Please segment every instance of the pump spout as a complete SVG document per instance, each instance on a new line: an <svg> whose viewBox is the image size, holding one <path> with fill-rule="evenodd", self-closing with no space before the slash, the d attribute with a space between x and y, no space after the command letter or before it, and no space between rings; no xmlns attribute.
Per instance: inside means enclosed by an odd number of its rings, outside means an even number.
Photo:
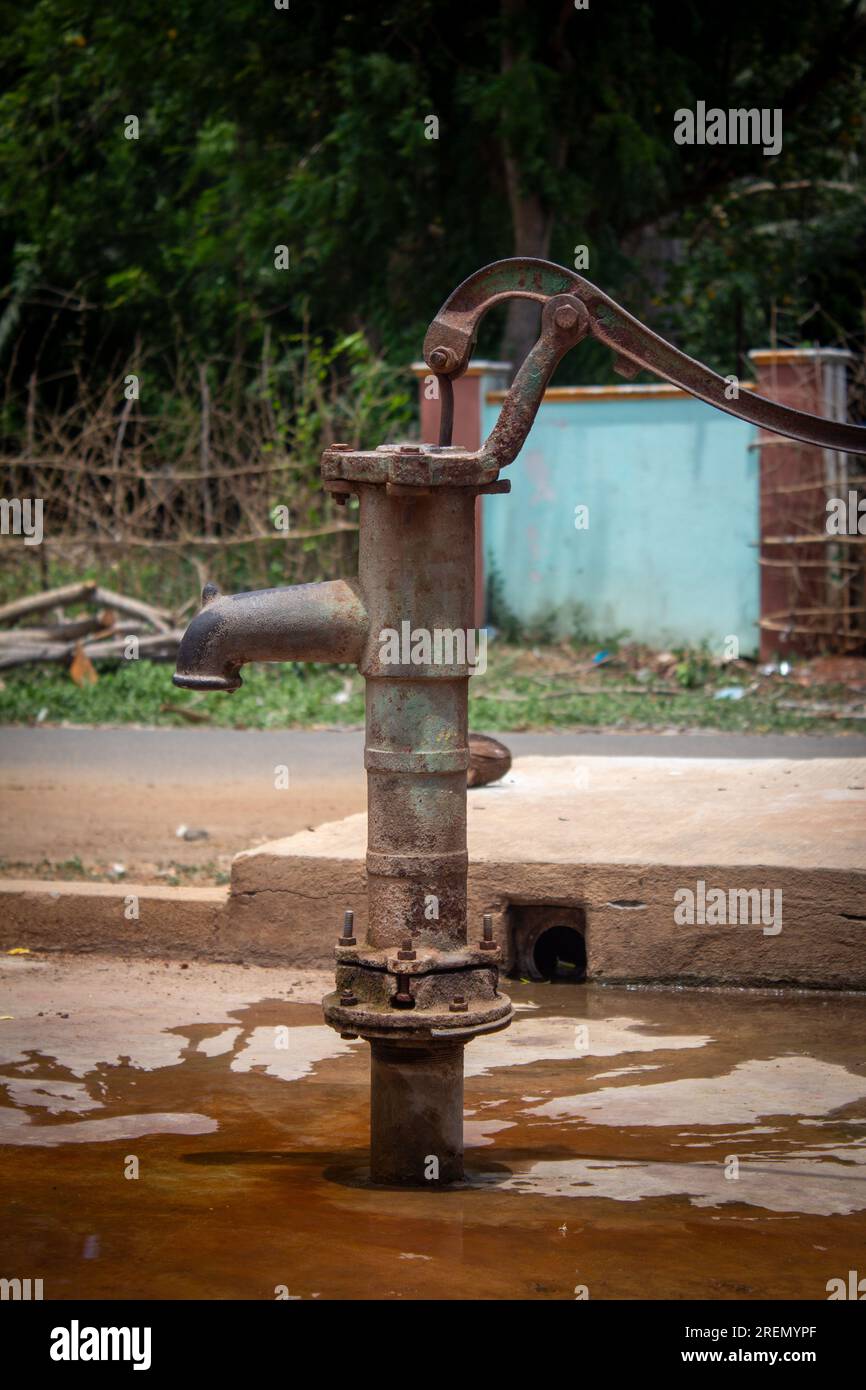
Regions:
<svg viewBox="0 0 866 1390"><path fill-rule="evenodd" d="M173 683L189 689L234 691L241 685L240 666L253 661L290 662L358 663L367 635L368 615L356 584L341 580L222 595L214 585L206 585L202 592L202 607L188 627L180 643Z"/></svg>

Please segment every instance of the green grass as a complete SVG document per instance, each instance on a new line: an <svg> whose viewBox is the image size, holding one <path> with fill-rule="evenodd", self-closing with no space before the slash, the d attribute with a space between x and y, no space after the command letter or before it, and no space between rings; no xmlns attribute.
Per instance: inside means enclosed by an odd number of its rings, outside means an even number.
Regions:
<svg viewBox="0 0 866 1390"><path fill-rule="evenodd" d="M364 723L363 681L357 672L336 668L258 666L244 671L244 685L234 694L204 694L177 689L171 684L172 665L142 661L124 663L113 668L101 667L96 685L77 687L62 668L45 666L20 668L6 674L0 697L0 722L12 723L135 724L190 727L199 721L226 727L275 728ZM348 703L334 703L334 696L344 694L352 683ZM185 719L182 710L194 718Z"/></svg>
<svg viewBox="0 0 866 1390"><path fill-rule="evenodd" d="M803 686L779 677L760 679L746 663L722 669L709 667L685 654L672 677L652 677L645 690L628 661L590 672L568 669L587 656L565 647L529 650L497 643L490 647L488 672L470 681L470 726L489 731L544 729L710 729L733 732L866 733L866 721L813 712L816 705L829 704L838 710L860 698L859 713L866 711L865 699L842 685ZM363 726L364 717L363 680L354 669L310 666L258 666L245 668L243 687L231 696L180 691L171 685L172 666L141 661L101 667L97 684L78 688L60 666L28 666L5 673L0 694L0 723L138 724L167 727L192 727L196 724L241 728ZM756 687L737 702L713 699L718 687L741 684ZM590 694L574 694L574 686L592 689ZM663 686L674 694L653 693L652 687ZM782 708L780 701L803 708ZM623 687L637 693L619 694Z"/></svg>

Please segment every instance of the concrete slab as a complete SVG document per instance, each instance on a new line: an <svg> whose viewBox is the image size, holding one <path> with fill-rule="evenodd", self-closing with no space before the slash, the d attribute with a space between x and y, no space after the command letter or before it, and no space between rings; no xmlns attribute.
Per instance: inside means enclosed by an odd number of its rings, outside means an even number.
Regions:
<svg viewBox="0 0 866 1390"><path fill-rule="evenodd" d="M0 880L0 948L7 950L86 952L113 950L122 952L217 957L220 953L218 933L229 891L221 887L177 887L121 883L70 882L57 880L5 879Z"/></svg>
<svg viewBox="0 0 866 1390"><path fill-rule="evenodd" d="M596 980L791 985L866 990L866 759L788 760L566 757L518 759L505 782L469 792L470 921L492 911L499 940L510 958L516 934L539 923L577 925L585 937L589 977ZM366 926L365 861L366 817L360 813L244 852L234 860L231 889L0 879L0 948L86 952L102 951L329 968L344 907L353 906L360 929ZM707 903L712 889L722 890L727 910L734 890L765 892L764 903L735 899L735 906L766 906L767 921L714 922L711 911L700 914L700 883ZM677 921L686 890L694 894L696 921Z"/></svg>
<svg viewBox="0 0 866 1390"><path fill-rule="evenodd" d="M789 760L533 757L518 759L505 782L469 793L470 915L479 925L483 911L493 912L499 940L507 951L521 908L551 905L583 913L589 977L606 981L653 980L866 988L866 759ZM231 930L256 943L257 951L304 965L322 964L329 958L344 906L354 907L358 926L365 928L364 865L367 817L359 814L241 853L234 861L228 913ZM725 895L725 921L717 920L700 906L714 888ZM745 908L759 905L730 894L762 891L765 917L741 919ZM688 908L687 891L694 895L695 921L676 921ZM741 920L727 922L733 905Z"/></svg>

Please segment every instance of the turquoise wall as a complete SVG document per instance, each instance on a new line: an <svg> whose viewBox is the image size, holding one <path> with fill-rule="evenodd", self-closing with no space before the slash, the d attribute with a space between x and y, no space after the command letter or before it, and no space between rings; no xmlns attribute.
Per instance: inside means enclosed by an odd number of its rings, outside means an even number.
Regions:
<svg viewBox="0 0 866 1390"><path fill-rule="evenodd" d="M634 399L624 396L591 400L544 401L519 460L507 470L513 493L484 498L484 548L487 575L497 570L507 606L524 623L534 623L555 611L557 631L569 635L575 626L575 605L580 605L581 626L602 638L628 630L633 639L661 646L704 643L720 653L725 637L737 635L742 655L755 655L758 644L759 588L758 542L759 530L758 450L748 447L757 434L752 427L689 397ZM498 417L499 403L483 404L483 425L485 438ZM575 506L589 506L589 529L575 530Z"/></svg>

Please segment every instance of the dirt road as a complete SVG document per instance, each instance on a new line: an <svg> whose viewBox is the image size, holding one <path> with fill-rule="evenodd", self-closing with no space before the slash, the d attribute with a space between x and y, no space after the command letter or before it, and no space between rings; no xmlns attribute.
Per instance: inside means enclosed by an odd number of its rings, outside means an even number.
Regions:
<svg viewBox="0 0 866 1390"><path fill-rule="evenodd" d="M85 873L103 876L120 863L127 878L139 881L219 882L227 874L233 855L242 849L365 809L362 732L196 730L25 728L0 728L0 795L4 812L0 844L0 873L9 876L75 877ZM713 757L852 757L866 753L866 738L800 738L779 736L560 734L509 734L506 739L515 756L536 754ZM188 832L207 831L206 837L186 839L176 833L183 826Z"/></svg>
<svg viewBox="0 0 866 1390"><path fill-rule="evenodd" d="M192 732L127 729L83 730L3 730L2 742L4 824L0 840L4 875L36 870L40 876L74 877L78 861L88 873L104 874L120 863L135 881L218 882L239 850L365 809L361 735L325 736L225 731ZM185 826L187 834L207 833L189 840L179 833Z"/></svg>

